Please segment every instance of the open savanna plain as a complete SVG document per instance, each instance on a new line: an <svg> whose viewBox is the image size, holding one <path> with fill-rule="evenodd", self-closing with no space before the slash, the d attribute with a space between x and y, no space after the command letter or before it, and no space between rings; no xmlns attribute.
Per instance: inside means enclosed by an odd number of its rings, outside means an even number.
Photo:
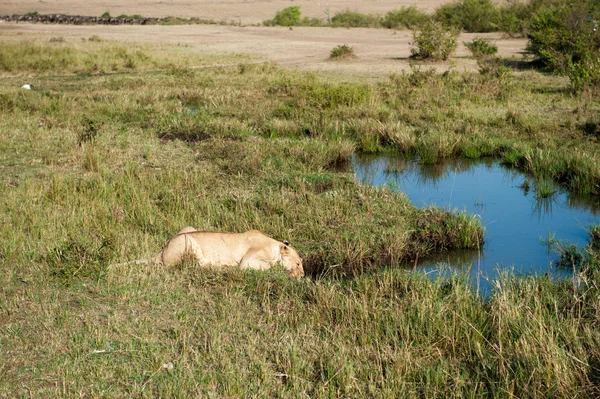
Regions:
<svg viewBox="0 0 600 399"><path fill-rule="evenodd" d="M519 278L503 272L489 298L482 298L461 274L432 280L422 272L403 269L402 265L441 250L482 247L484 233L477 217L452 210L414 207L401 192L358 185L347 163L355 152L390 153L434 163L445 157L495 157L540 179L551 179L572 190L594 196L600 195L599 94L590 89L574 94L567 79L538 72L517 58L484 61L467 71L455 71L451 63L417 65L402 72L364 78L356 71L320 73L287 68L254 56L203 51L187 43L124 42L80 33L73 38L63 26L64 34L25 34L4 29L0 42L0 397L499 397L597 397L600 393L600 299L598 263L599 228L589 226L590 242L575 281L553 281L549 276ZM175 232L188 224L204 230L241 231L256 228L280 240L288 239L303 257L307 278L291 280L282 269L265 272L202 270L187 260L173 269L150 265L109 266L155 255Z"/></svg>

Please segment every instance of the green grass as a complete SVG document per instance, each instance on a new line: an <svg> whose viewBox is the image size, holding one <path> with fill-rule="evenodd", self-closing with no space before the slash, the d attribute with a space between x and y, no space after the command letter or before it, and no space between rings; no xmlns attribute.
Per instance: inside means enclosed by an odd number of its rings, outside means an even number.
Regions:
<svg viewBox="0 0 600 399"><path fill-rule="evenodd" d="M22 50L0 80L0 348L0 396L84 397L499 397L595 397L600 393L599 302L597 260L597 227L590 228L591 241L579 284L503 275L488 300L477 295L462 275L435 279L400 268L403 262L453 248L480 248L484 237L476 217L435 208L416 209L401 192L360 186L346 166L354 151L389 152L430 162L452 156L497 156L511 164L570 187L597 194L597 141L581 127L599 113L598 99L572 96L565 79L529 72L495 76L464 73L440 76L422 69L373 83L327 81L314 74L287 70L271 64L244 64L244 57L187 56L179 47L126 45L128 54L141 54L135 68L119 68L118 73L78 73L88 58L110 65L121 44L105 41L47 43L0 41L0 54ZM297 281L278 270L262 273L202 270L187 262L170 269L147 265L109 268L109 264L155 255L173 233L187 224L210 230L243 231L255 227L280 240L288 239L303 256L308 277ZM230 63L231 67L192 68L192 66ZM21 90L24 74L34 90ZM59 45L45 66L38 62Z"/></svg>
<svg viewBox="0 0 600 399"><path fill-rule="evenodd" d="M378 84L346 82L330 83L314 74L284 70L269 64L246 64L247 56L229 56L235 69L194 70L186 67L224 63L213 56L200 59L185 54L185 48L122 46L108 41L48 44L30 42L24 45L6 39L2 54L15 53L3 67L5 74L52 74L72 72L81 76L68 78L70 92L84 84L101 85L94 95L84 91L79 99L85 103L77 115L70 112L76 107L74 98L61 96L61 91L44 82L40 87L49 88L29 94L6 92L0 94L0 109L18 114L28 112L43 116L46 124L76 123L88 112L120 129L153 129L167 135L175 128L201 133L208 130L223 133L232 132L271 138L292 138L311 137L326 140L348 140L361 152L395 152L409 157L418 156L430 163L442 158L465 155L469 157L497 156L535 176L544 176L577 192L597 195L600 191L600 173L597 169L599 149L597 135L589 133L600 111L597 97L571 94L567 80L530 71L515 73L494 61L486 73L449 73L442 76L422 68L414 68L412 72L394 75ZM101 77L103 71L116 64L117 71L137 73ZM165 69L162 73L137 75L153 68ZM174 87L175 81L187 81L185 88Z"/></svg>
<svg viewBox="0 0 600 399"><path fill-rule="evenodd" d="M92 35L87 40L77 41L61 38L51 38L48 44L35 40L24 41L4 40L0 45L2 49L0 53L0 76L33 74L37 75L90 74L110 74L108 73L184 68L209 64L214 64L216 60L215 56L195 57L185 54L185 45L169 46L160 44L156 45L131 45L105 40L97 35ZM250 57L238 55L219 56L218 61L223 62L232 62L236 63L248 61Z"/></svg>

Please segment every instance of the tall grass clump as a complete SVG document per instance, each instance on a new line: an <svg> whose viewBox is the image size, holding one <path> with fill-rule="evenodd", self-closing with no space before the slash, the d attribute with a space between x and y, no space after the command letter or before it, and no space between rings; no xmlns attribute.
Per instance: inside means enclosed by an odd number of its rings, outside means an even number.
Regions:
<svg viewBox="0 0 600 399"><path fill-rule="evenodd" d="M459 31L452 28L448 28L437 22L433 21L428 21L416 30L413 31L413 46L417 46L411 49L412 57L421 60L439 60L446 61L456 50Z"/></svg>
<svg viewBox="0 0 600 399"><path fill-rule="evenodd" d="M53 248L43 257L43 261L47 264L50 274L57 279L63 284L72 284L76 278L91 278L96 280L102 277L106 271L110 257L113 253L115 244L109 236L99 237L92 241L88 238L86 234L82 234L77 237L70 237Z"/></svg>
<svg viewBox="0 0 600 399"><path fill-rule="evenodd" d="M344 45L339 45L334 48L331 50L329 58L332 59L340 59L351 58L355 57L354 49L350 46L346 44L342 44Z"/></svg>

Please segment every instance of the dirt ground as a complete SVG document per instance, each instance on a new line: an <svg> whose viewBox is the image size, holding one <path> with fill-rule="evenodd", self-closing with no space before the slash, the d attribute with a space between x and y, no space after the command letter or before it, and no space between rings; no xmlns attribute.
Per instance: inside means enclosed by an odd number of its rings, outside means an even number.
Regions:
<svg viewBox="0 0 600 399"><path fill-rule="evenodd" d="M258 62L268 61L305 70L339 72L368 79L410 69L409 60L412 37L411 31L396 31L384 29L362 29L296 27L292 30L280 27L248 27L209 25L149 26L59 25L2 23L0 27L0 39L17 39L62 37L66 40L78 40L96 35L107 40L143 42L165 42L187 44L186 50L191 52L212 54L225 53L248 54ZM462 44L478 35L494 39L502 56L518 56L524 51L526 39L506 39L499 33L487 34L462 34L455 57L450 61L438 64L425 64L425 68L434 68L439 71L454 69L459 71L477 69L476 62L469 57L470 53ZM332 48L341 44L347 44L353 47L357 58L343 61L331 61L327 59Z"/></svg>
<svg viewBox="0 0 600 399"><path fill-rule="evenodd" d="M0 39L36 37L40 38L61 36L67 40L85 38L96 35L106 40L184 43L189 45L188 51L202 53L240 53L250 55L259 61L273 61L283 65L306 70L340 72L367 78L410 69L409 63L412 35L411 31L395 31L382 29L309 28L299 27L291 29L278 27L209 25L173 26L82 26L0 23ZM156 17L172 16L197 17L222 21L237 21L246 24L256 24L274 16L275 12L291 5L299 5L307 16L325 18L327 9L331 14L348 9L366 13L381 14L395 8L414 5L429 12L447 0L208 0L131 0L127 1L105 0L88 1L80 0L0 0L0 15L37 11L42 14L53 13L62 13L74 15L100 15L107 11L112 15L133 14ZM472 70L476 68L475 61L467 57L469 53L462 43L478 35L495 39L501 56L517 56L524 51L526 39L506 39L500 34L462 34L457 51L452 61L425 67L445 71L449 69ZM347 44L353 47L357 58L350 60L333 62L327 60L331 49L340 44Z"/></svg>
<svg viewBox="0 0 600 399"><path fill-rule="evenodd" d="M130 0L126 1L118 0L0 0L0 15L17 14L22 14L36 11L42 14L56 13L63 14L98 16L108 11L112 16L138 14L148 17L162 17L171 16L204 18L219 21L234 21L246 24L256 24L273 17L277 11L290 6L300 6L304 16L320 18L326 18L328 10L331 16L340 11L349 10L382 15L393 9L413 5L427 11L432 11L440 5L452 0ZM495 0L500 3L505 0Z"/></svg>

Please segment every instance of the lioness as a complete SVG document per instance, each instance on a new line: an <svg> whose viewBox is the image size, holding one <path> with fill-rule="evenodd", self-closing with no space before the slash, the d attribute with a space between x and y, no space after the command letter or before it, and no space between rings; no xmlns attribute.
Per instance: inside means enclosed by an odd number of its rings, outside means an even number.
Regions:
<svg viewBox="0 0 600 399"><path fill-rule="evenodd" d="M208 266L221 267L238 266L243 269L250 269L265 270L272 267L279 261L292 277L300 277L304 276L302 260L296 251L286 242L281 242L271 238L259 231L253 230L242 233L230 233L207 231L200 231L188 226L179 231L176 235L172 237L165 247L154 259L145 261L135 261L135 263L143 263L152 262L169 266L179 263L187 255L191 255L199 262L200 266Z"/></svg>

